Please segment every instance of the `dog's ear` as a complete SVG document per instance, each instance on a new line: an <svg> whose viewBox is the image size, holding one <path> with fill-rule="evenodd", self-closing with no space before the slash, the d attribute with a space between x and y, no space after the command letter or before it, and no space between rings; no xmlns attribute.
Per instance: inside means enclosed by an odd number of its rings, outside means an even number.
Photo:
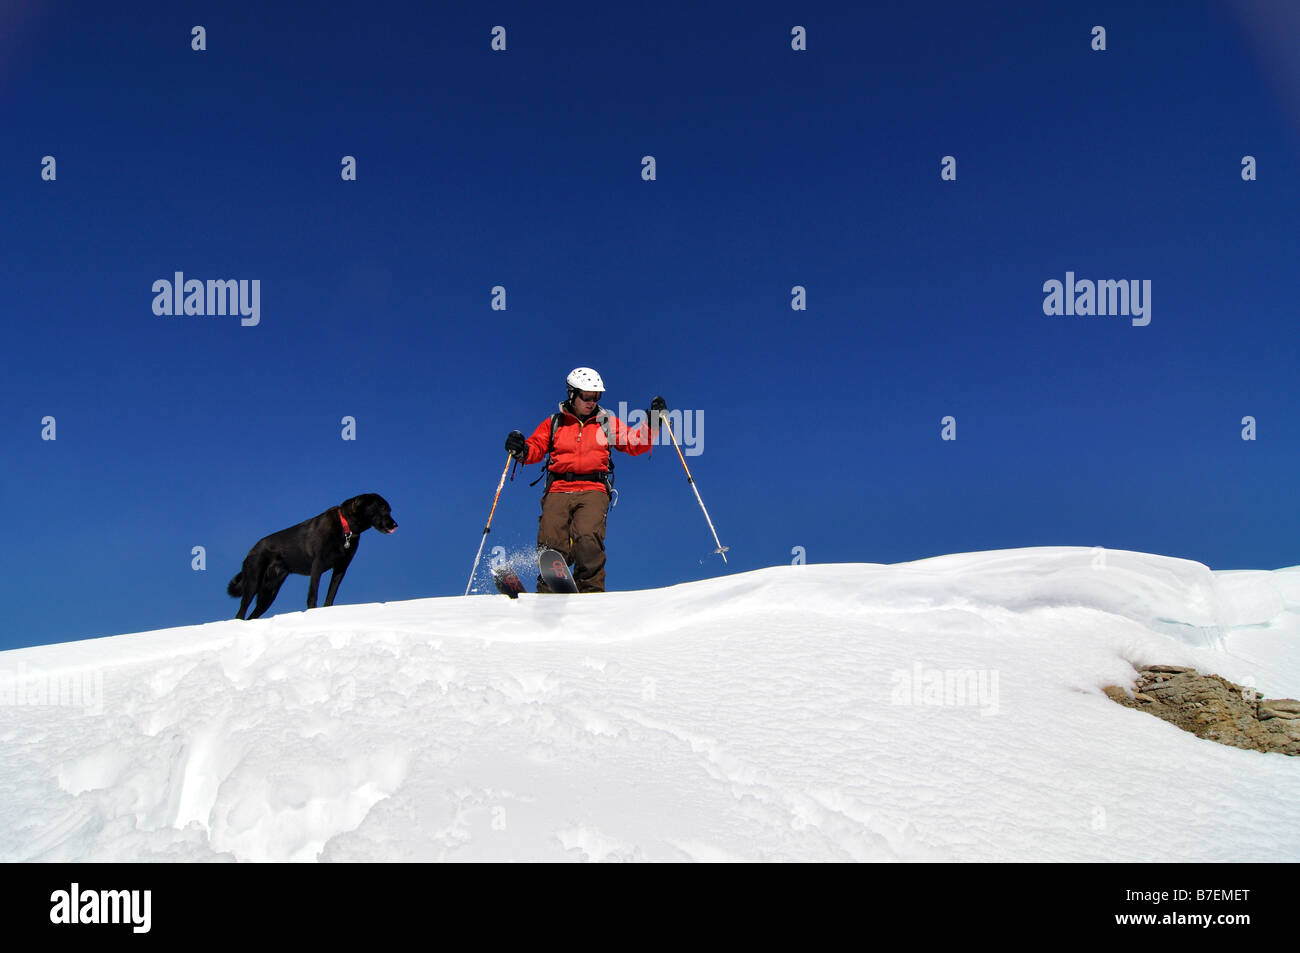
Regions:
<svg viewBox="0 0 1300 953"><path fill-rule="evenodd" d="M363 522L368 526L374 527L376 521L386 510L383 499L376 494L368 493L357 498L357 522Z"/></svg>

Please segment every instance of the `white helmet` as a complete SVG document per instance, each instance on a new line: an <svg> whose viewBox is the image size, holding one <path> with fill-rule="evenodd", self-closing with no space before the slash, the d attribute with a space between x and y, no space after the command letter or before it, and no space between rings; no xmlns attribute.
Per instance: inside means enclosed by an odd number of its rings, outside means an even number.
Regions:
<svg viewBox="0 0 1300 953"><path fill-rule="evenodd" d="M592 391L602 393L606 390L599 374L593 369L586 367L579 367L572 370L566 379L566 384L571 391Z"/></svg>

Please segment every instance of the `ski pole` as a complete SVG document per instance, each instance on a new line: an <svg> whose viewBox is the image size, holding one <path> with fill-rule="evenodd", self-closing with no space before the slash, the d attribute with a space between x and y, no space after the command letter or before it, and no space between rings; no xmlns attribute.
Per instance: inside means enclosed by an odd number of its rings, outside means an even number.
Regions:
<svg viewBox="0 0 1300 953"><path fill-rule="evenodd" d="M491 524L498 501L503 488L513 455L508 453L507 460L502 472L488 519L484 529L483 533L466 589L465 595L469 594L473 579L476 572Z"/></svg>
<svg viewBox="0 0 1300 953"><path fill-rule="evenodd" d="M685 470L687 479L691 486L702 510L718 548L714 551L722 556L724 563L727 563L726 553L730 547L722 546L693 479L671 427L666 417L661 415L660 419L661 425L668 430L674 446Z"/></svg>

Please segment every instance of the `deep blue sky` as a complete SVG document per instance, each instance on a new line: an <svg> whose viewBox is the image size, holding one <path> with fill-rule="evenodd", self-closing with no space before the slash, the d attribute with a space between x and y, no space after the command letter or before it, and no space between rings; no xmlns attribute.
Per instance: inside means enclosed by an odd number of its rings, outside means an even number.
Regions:
<svg viewBox="0 0 1300 953"><path fill-rule="evenodd" d="M1223 570L1300 564L1296 274L1300 128L1291 3L1172 3L698 4L287 4L5 4L0 12L0 284L4 309L2 648L231 618L237 606L224 589L254 541L363 491L386 495L402 528L390 539L368 533L339 595L344 604L462 593L513 428L529 431L555 407L572 366L595 366L608 384L606 406L644 407L655 393L705 416L703 452L690 465L732 561L723 568L675 453L617 460L621 501L609 519L609 588L643 588L788 562L796 545L813 561L899 562L944 553L1038 545L1108 546L1191 558ZM261 280L261 325L245 329L234 317L154 316L152 283L175 273ZM1044 316L1042 283L1066 275L1152 281L1152 319ZM539 492L517 478L505 491L489 543L525 548L535 539ZM272 612L301 610L307 579L291 577ZM792 25L808 27L808 51L790 50ZM956 156L958 181L940 181L940 157ZM357 156L358 181L340 180L341 156ZM1108 28L1108 51L1089 49L1093 24ZM1240 158L1257 157L1259 181L1241 181ZM507 27L508 52L488 49L494 25ZM190 50L192 25L207 27L207 52ZM640 158L656 156L658 181L642 182ZM793 285L807 287L808 311L790 310ZM508 311L489 310L495 284L508 289ZM57 182L40 180L42 156L57 158ZM358 440L340 440L342 416L358 419ZM1258 418L1258 441L1239 439L1246 414ZM939 440L944 415L957 418L957 441ZM192 546L206 546L207 571L191 570ZM40 440L43 416L57 418L57 441Z"/></svg>

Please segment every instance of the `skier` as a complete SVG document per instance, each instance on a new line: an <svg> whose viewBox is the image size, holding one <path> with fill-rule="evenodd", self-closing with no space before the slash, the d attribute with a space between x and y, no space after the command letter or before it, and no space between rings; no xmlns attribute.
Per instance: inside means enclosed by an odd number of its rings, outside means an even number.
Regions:
<svg viewBox="0 0 1300 953"><path fill-rule="evenodd" d="M539 522L538 549L553 548L567 559L579 592L603 592L605 588L605 537L613 468L610 446L634 456L651 451L651 424L632 429L598 404L605 388L599 374L589 367L575 368L566 378L567 399L559 405L559 412L543 420L527 440L517 429L509 434L504 448L525 465L537 462L549 454ZM667 409L664 399L657 395L651 403L650 422ZM536 592L551 592L539 574Z"/></svg>

